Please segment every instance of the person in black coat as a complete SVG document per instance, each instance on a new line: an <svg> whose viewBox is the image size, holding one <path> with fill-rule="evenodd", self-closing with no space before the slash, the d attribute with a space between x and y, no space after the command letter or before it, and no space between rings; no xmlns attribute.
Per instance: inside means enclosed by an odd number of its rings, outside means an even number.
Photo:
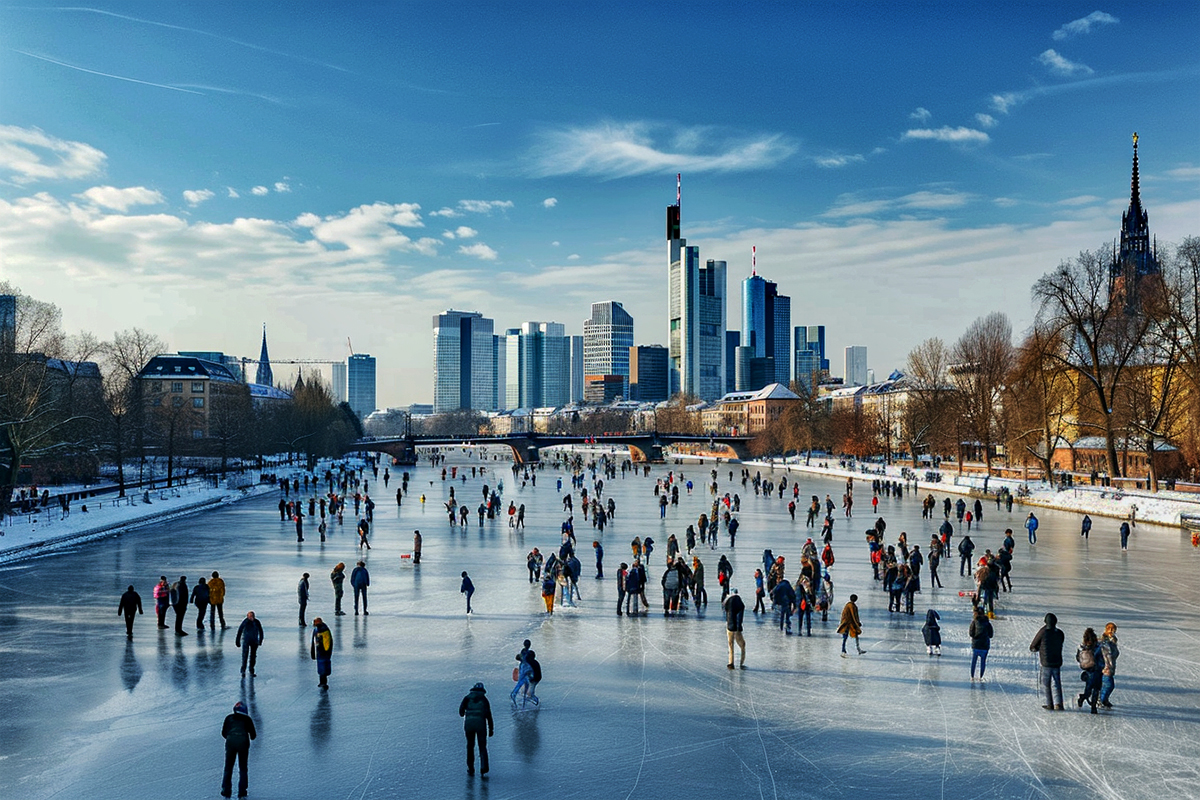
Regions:
<svg viewBox="0 0 1200 800"><path fill-rule="evenodd" d="M222 797L229 798L232 794L232 770L236 759L239 769L238 798L247 797L247 764L250 741L256 738L256 730L252 718L248 715L246 705L240 701L234 705L234 711L225 718L222 729L222 735L225 740L225 761L221 793Z"/></svg>
<svg viewBox="0 0 1200 800"><path fill-rule="evenodd" d="M1061 681L1062 651L1066 635L1057 626L1057 616L1048 612L1045 617L1045 624L1036 634L1029 647L1031 652L1038 652L1041 669L1041 681L1046 701L1042 708L1048 710L1063 710Z"/></svg>
<svg viewBox="0 0 1200 800"><path fill-rule="evenodd" d="M990 641L994 634L993 628L981 605L977 606L968 632L972 647L971 674L971 682L975 681L975 672L977 661L979 665L979 681L983 682L986 669L987 656L990 649Z"/></svg>
<svg viewBox="0 0 1200 800"><path fill-rule="evenodd" d="M255 676L256 655L258 647L262 644L264 637L263 629L260 622L256 619L254 611L249 611L239 627L235 639L235 646L242 648L242 659L241 674L245 676L248 662L251 677Z"/></svg>
<svg viewBox="0 0 1200 800"><path fill-rule="evenodd" d="M310 576L308 572L302 574L302 577L298 584L299 622L299 627L306 627L305 613L308 602L310 589L309 580Z"/></svg>
<svg viewBox="0 0 1200 800"><path fill-rule="evenodd" d="M127 632L127 638L132 638L134 618L136 614L142 614L143 610L140 596L135 590L133 585L130 585L127 590L121 597L118 609L118 615L124 615Z"/></svg>
<svg viewBox="0 0 1200 800"><path fill-rule="evenodd" d="M934 609L931 608L927 610L926 620L922 628L922 633L927 649L929 655L941 656L941 640L939 619L941 615Z"/></svg>
<svg viewBox="0 0 1200 800"><path fill-rule="evenodd" d="M179 580L170 587L169 596L170 604L176 613L175 632L179 637L189 635L183 629L183 623L189 600L189 592L185 576L181 576Z"/></svg>
<svg viewBox="0 0 1200 800"><path fill-rule="evenodd" d="M480 682L475 684L460 703L459 715L464 718L464 728L467 744L467 770L469 775L474 775L474 757L475 743L478 742L480 755L481 775L487 775L489 768L487 745L487 737L494 736L494 723L484 685Z"/></svg>
<svg viewBox="0 0 1200 800"><path fill-rule="evenodd" d="M744 601L740 598L737 588L732 588L730 594L723 602L725 612L728 648L728 659L727 668L734 669L734 649L735 643L740 649L740 668L745 670L745 642L743 632L743 624L745 608Z"/></svg>

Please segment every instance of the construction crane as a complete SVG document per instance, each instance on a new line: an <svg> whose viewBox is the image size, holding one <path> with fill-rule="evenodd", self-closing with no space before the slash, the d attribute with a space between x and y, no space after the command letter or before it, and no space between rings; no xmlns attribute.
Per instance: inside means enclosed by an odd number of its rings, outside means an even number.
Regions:
<svg viewBox="0 0 1200 800"><path fill-rule="evenodd" d="M352 345L350 337L348 335L347 340L347 344L350 356L353 356L355 354Z"/></svg>

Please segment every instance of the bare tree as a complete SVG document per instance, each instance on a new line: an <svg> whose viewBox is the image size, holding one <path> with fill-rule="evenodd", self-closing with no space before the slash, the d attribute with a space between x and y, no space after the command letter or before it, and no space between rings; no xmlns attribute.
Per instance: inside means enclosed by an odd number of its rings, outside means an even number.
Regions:
<svg viewBox="0 0 1200 800"><path fill-rule="evenodd" d="M932 455L944 451L954 432L953 409L954 389L949 380L950 351L941 339L934 337L926 340L915 347L908 356L905 374L908 390L901 421L901 431L915 467L922 450Z"/></svg>
<svg viewBox="0 0 1200 800"><path fill-rule="evenodd" d="M987 474L991 474L993 445L999 441L997 428L1001 396L1013 359L1012 328L1007 316L999 312L994 312L974 321L953 348L954 363L949 370L959 394L958 406L966 429L982 447Z"/></svg>
<svg viewBox="0 0 1200 800"><path fill-rule="evenodd" d="M697 435L704 433L700 414L689 411L688 406L698 404L700 399L693 395L676 394L665 406L656 409L655 416L655 424L657 432Z"/></svg>
<svg viewBox="0 0 1200 800"><path fill-rule="evenodd" d="M1126 313L1124 303L1109 301L1109 259L1100 252L1083 251L1077 258L1062 262L1056 270L1041 277L1033 286L1033 298L1039 305L1039 319L1062 344L1062 349L1051 355L1070 369L1080 383L1080 424L1097 428L1104 435L1108 473L1117 478L1123 473L1117 455L1117 442L1120 432L1117 417L1119 395L1127 369L1148 329L1151 315L1144 313Z"/></svg>
<svg viewBox="0 0 1200 800"><path fill-rule="evenodd" d="M1038 462L1047 478L1053 474L1053 452L1060 439L1065 438L1066 419L1074 404L1073 386L1067 368L1054 354L1061 352L1063 347L1060 337L1042 326L1035 325L1016 351L1012 370L1007 377L1003 404L1008 424L1007 440L1010 451L1020 451L1024 462L1030 457Z"/></svg>
<svg viewBox="0 0 1200 800"><path fill-rule="evenodd" d="M103 343L98 352L102 364L104 411L101 439L102 451L107 453L116 465L119 496L126 496L125 461L134 454L144 462L145 452L147 413L142 383L137 376L144 366L155 356L167 351L167 344L159 337L137 328L114 333L112 341Z"/></svg>
<svg viewBox="0 0 1200 800"><path fill-rule="evenodd" d="M1179 416L1175 439L1194 467L1200 466L1200 237L1192 236L1185 239L1164 262L1164 276L1168 300L1167 311L1172 320L1167 332L1176 341L1179 363L1178 377L1181 383L1178 400Z"/></svg>

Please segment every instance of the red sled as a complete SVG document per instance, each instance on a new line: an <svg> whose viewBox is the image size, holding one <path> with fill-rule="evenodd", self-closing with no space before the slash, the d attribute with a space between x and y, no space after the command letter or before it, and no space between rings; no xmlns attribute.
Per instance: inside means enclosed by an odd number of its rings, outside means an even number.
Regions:
<svg viewBox="0 0 1200 800"><path fill-rule="evenodd" d="M958 594L959 597L968 597L974 599L977 597L977 592L973 591L960 591Z"/></svg>

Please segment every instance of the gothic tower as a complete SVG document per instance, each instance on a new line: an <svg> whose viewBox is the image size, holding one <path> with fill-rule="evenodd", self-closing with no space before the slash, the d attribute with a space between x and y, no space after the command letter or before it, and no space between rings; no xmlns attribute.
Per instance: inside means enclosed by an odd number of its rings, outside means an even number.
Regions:
<svg viewBox="0 0 1200 800"><path fill-rule="evenodd" d="M1140 198L1138 154L1138 135L1134 132L1130 206L1123 216L1118 248L1114 252L1109 274L1110 302L1122 304L1126 313L1135 314L1142 310L1146 302L1157 297L1162 286L1161 268L1156 253L1156 246L1149 233L1147 212L1143 209Z"/></svg>
<svg viewBox="0 0 1200 800"><path fill-rule="evenodd" d="M274 386L272 371L269 360L266 336L264 322L260 356L256 374L255 383L262 385L270 386Z"/></svg>

